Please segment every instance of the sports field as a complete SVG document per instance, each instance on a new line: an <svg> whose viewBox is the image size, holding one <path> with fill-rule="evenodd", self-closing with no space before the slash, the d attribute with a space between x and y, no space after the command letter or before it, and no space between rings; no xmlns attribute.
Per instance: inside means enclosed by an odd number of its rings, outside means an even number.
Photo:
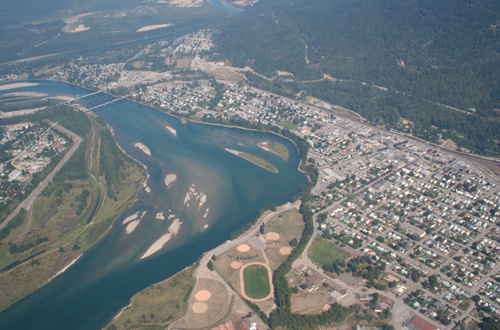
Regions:
<svg viewBox="0 0 500 330"><path fill-rule="evenodd" d="M260 299L264 298L269 295L270 291L270 287L268 270L262 265L250 265L244 269L243 273L244 277L244 286L246 295L251 298L256 299Z"/></svg>

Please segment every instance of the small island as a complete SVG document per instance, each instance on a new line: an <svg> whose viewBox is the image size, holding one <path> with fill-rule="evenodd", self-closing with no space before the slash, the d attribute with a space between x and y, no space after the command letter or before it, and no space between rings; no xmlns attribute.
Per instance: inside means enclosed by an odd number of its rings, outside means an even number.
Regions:
<svg viewBox="0 0 500 330"><path fill-rule="evenodd" d="M257 156L253 155L243 152L226 148L225 150L236 155L249 161L273 173L279 173L278 169L273 165L267 161Z"/></svg>
<svg viewBox="0 0 500 330"><path fill-rule="evenodd" d="M288 160L289 156L289 154L288 150L285 145L282 144L278 142L272 141L265 141L259 143L258 146L262 149L277 155L285 160Z"/></svg>

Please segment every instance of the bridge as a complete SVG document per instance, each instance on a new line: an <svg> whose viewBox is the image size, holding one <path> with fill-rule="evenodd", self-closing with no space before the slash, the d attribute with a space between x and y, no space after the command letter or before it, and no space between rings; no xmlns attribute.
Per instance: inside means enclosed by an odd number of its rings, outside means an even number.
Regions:
<svg viewBox="0 0 500 330"><path fill-rule="evenodd" d="M128 97L128 95L126 95L119 98L115 98L109 101L95 106L91 108L85 110L84 112L87 112L96 110L102 107L104 107L110 105L114 103L122 100Z"/></svg>
<svg viewBox="0 0 500 330"><path fill-rule="evenodd" d="M78 97L76 98L65 102L64 104L69 105L73 102L75 102L85 98L91 96L101 93L105 93L101 91L98 91L96 92L84 95L80 97Z"/></svg>

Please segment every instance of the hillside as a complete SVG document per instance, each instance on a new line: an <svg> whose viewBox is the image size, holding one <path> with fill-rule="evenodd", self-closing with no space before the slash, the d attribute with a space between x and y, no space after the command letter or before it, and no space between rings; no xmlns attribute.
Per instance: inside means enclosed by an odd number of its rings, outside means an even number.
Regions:
<svg viewBox="0 0 500 330"><path fill-rule="evenodd" d="M432 140L452 138L463 147L484 154L499 154L498 142L500 129L497 122L500 104L500 35L496 27L500 19L500 2L487 0L465 1L446 0L437 2L429 0L410 1L402 0L336 0L330 1L308 0L263 0L241 14L235 16L215 34L216 51L228 58L234 65L242 67L248 64L255 71L268 77L276 77L278 70L293 73L294 81L275 79L269 88L294 93L304 90L325 100L351 108L372 121L380 121L393 127L400 126L400 117L410 120L413 127L407 128L414 134ZM265 88L270 82L253 76L253 81ZM467 114L470 107L478 110L475 116ZM457 109L442 107L438 102Z"/></svg>
<svg viewBox="0 0 500 330"><path fill-rule="evenodd" d="M14 60L52 54L84 51L124 43L166 36L195 29L226 16L225 12L206 3L201 0L191 1L180 1L174 5L167 2L145 2L138 0L127 0L121 1L111 0L80 2L72 0L49 0L42 3L23 0L16 1L6 0L0 13L0 64Z"/></svg>

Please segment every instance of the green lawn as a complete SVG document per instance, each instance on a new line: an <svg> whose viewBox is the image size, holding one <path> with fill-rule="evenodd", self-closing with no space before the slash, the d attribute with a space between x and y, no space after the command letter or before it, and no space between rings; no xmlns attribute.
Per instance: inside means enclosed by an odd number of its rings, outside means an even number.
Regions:
<svg viewBox="0 0 500 330"><path fill-rule="evenodd" d="M295 130L297 127L298 126L290 122L284 121L282 121L278 124L281 126L287 129L291 130Z"/></svg>
<svg viewBox="0 0 500 330"><path fill-rule="evenodd" d="M240 152L240 156L257 165L273 173L278 173L278 169L273 165L265 160L257 156L242 152L241 154Z"/></svg>
<svg viewBox="0 0 500 330"><path fill-rule="evenodd" d="M326 264L330 264L338 260L344 260L348 259L351 255L350 253L338 247L338 246L331 242L319 237L317 237L311 246L309 252L309 258L314 262L322 266Z"/></svg>
<svg viewBox="0 0 500 330"><path fill-rule="evenodd" d="M289 155L289 154L288 150L286 146L278 142L273 141L269 141L267 142L259 143L259 147L263 148L264 149L268 148L272 153L276 154L282 158L286 160L288 159Z"/></svg>
<svg viewBox="0 0 500 330"><path fill-rule="evenodd" d="M243 273L244 277L244 282L245 292L248 297L255 299L261 299L269 295L270 291L269 276L267 269L261 265L250 265L244 269Z"/></svg>

